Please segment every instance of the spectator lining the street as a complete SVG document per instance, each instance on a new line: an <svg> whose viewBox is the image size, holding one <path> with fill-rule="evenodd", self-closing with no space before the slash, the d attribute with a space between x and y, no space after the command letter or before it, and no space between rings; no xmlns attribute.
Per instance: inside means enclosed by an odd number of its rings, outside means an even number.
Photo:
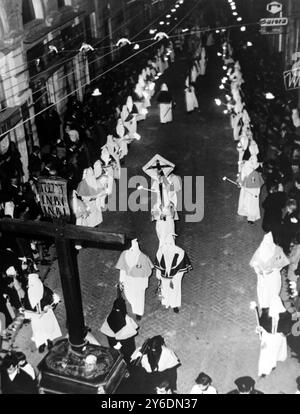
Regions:
<svg viewBox="0 0 300 414"><path fill-rule="evenodd" d="M255 389L255 383L254 379L248 376L244 376L244 377L237 378L234 382L237 388L234 390L227 393L228 394L262 394L264 393Z"/></svg>
<svg viewBox="0 0 300 414"><path fill-rule="evenodd" d="M201 372L195 380L196 384L191 388L190 394L217 394L217 390L211 385L212 383L212 379L208 375L203 372Z"/></svg>

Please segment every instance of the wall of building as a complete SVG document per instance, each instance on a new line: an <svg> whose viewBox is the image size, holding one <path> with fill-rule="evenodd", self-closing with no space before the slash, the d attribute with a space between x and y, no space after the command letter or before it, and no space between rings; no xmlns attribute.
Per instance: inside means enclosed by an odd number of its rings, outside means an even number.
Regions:
<svg viewBox="0 0 300 414"><path fill-rule="evenodd" d="M158 19L175 0L0 0L0 104L5 102L7 108L0 113L0 154L2 149L1 142L5 138L15 142L21 154L26 180L28 176L27 172L28 156L34 145L39 145L40 139L34 116L53 102L57 102L56 109L62 118L67 102L66 95L75 90L78 98L82 98L85 84L87 84L114 60L118 58L118 52L114 52L117 41L122 37L132 38L150 24L152 20ZM23 1L31 1L36 18L23 23L22 8ZM94 46L96 51L89 54L78 53L83 41ZM49 45L57 47L59 54L50 53ZM16 124L20 125L5 136L4 133ZM22 124L27 118L33 118Z"/></svg>

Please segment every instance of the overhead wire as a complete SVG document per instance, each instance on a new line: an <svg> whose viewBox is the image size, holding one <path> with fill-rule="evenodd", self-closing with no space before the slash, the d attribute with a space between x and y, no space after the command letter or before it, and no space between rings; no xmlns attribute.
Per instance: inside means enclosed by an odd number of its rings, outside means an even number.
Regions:
<svg viewBox="0 0 300 414"><path fill-rule="evenodd" d="M161 41L159 40L154 41L154 42L142 49L137 51L137 52L118 63L95 77L88 82L82 85L58 100L51 104L34 115L19 123L15 126L6 131L0 135L0 139L7 134L22 125L48 110L50 108L61 102L78 91L97 79L98 79L121 65L132 58L143 52L157 43ZM173 29L180 24L191 14L192 10L190 10L178 23ZM224 26L219 28L234 27L238 27L242 25L232 25L230 26ZM204 30L200 30L195 32L204 32L208 30L206 29ZM209 29L209 31L214 31L218 28L212 28L214 29ZM193 8L194 9L198 3L198 0L197 1ZM250 23L247 25L253 25L258 23ZM153 37L147 40L152 40L153 42ZM178 37L178 35L174 36L169 37ZM246 26L245 22L243 25Z"/></svg>
<svg viewBox="0 0 300 414"><path fill-rule="evenodd" d="M97 62L101 60L107 56L120 49L122 47L115 46L115 48L112 52L111 50L107 53L101 56L99 56L93 60L88 63L91 64ZM153 20L145 27L132 38L130 40L131 42L143 31L147 28L152 25L159 19L167 12L165 11L162 13L157 17ZM74 71L69 72L63 76L58 78L57 80L61 80L66 78L70 76L72 74L76 72L76 69L72 70ZM46 86L44 86L40 88L33 91L32 94L33 96L37 94L39 92L44 90ZM126 25L128 25L128 23L142 13L138 13L138 14L134 16L128 21L127 21ZM46 90L42 96L37 99L37 101L34 101L33 104L41 100L40 99L46 94ZM148 42L153 40L153 38L151 38L147 39L147 43ZM120 29L121 28L118 28L113 31L114 32ZM174 4L178 1L176 0L175 0ZM53 69L53 66L50 68ZM16 84L14 87L17 86ZM33 79L32 77L31 80Z"/></svg>
<svg viewBox="0 0 300 414"><path fill-rule="evenodd" d="M107 53L99 57L99 56L93 60L88 63L91 64L97 62L101 60L107 56L118 50L120 50L121 47L119 46L115 46L115 48L112 52L111 50ZM76 72L76 69L72 70L74 71L69 72L65 75L61 77L60 77L56 80L61 80L66 78L70 76L72 74ZM33 91L32 94L33 96L37 94L39 91L43 91L44 90L46 86L44 86L40 88ZM156 20L160 18L162 14L165 14L165 10L164 13L163 13L153 20L147 27L148 27L153 24ZM40 100L42 98L40 97L32 104L34 104ZM147 43L148 42L153 40L153 38L151 38L147 39ZM146 28L144 28L137 34L139 34ZM132 17L135 18L138 16L136 15ZM43 96L46 94L46 90L45 93L41 96ZM131 41L135 38L133 38L129 41ZM130 21L127 21L127 25L128 23ZM117 29L113 31L115 32Z"/></svg>
<svg viewBox="0 0 300 414"><path fill-rule="evenodd" d="M25 66L35 61L40 58L44 57L47 54L43 53L45 54L40 55L29 61L27 61L18 66L16 66L13 68L5 72L8 73L9 73L23 66ZM118 9L110 16L103 18L104 23L105 22L109 19L113 19L123 8L123 6ZM59 53L62 53L72 51L70 50L60 50ZM82 34L86 34L86 31L84 30L80 32L77 37ZM107 36L99 42L95 43L95 45L101 42L106 39L109 35ZM57 30L61 30L58 28L56 28L51 31L54 32ZM100 28L104 27L103 23L100 27ZM50 43L54 40L52 39L49 43ZM74 39L73 37L72 41Z"/></svg>
<svg viewBox="0 0 300 414"><path fill-rule="evenodd" d="M71 57L66 59L67 60L60 61L55 64L50 66L49 68L42 71L35 75L30 78L30 82L46 73L51 69L53 72L53 69L57 67L61 67L74 59L74 56ZM119 49L119 47L115 46L114 45L115 49L113 51L111 50L103 55L88 63L93 63L104 58L105 57L109 55L113 52ZM15 88L20 85L24 83L24 84L28 82L27 79L19 82L13 85L12 85L8 88L6 88L6 91L8 91ZM59 78L59 79L63 79L70 75L71 74L76 72L76 70L73 70L67 74ZM130 21L134 19L142 13L139 13L131 18L126 24L127 25ZM44 89L44 87L41 88L36 90L32 93L36 93L39 91ZM112 32L113 33L118 30L120 30L120 26ZM111 49L111 45L106 47L108 47ZM6 79L5 80L11 79L11 77ZM77 49L77 53L79 53L79 50ZM24 71L27 72L28 68ZM35 61L36 59L32 60ZM55 69L54 72L56 72Z"/></svg>

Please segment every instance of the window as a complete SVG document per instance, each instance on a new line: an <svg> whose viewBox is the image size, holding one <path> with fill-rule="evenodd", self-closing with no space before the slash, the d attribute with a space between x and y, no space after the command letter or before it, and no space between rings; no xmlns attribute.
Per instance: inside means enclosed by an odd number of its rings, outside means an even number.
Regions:
<svg viewBox="0 0 300 414"><path fill-rule="evenodd" d="M22 8L23 24L25 24L35 19L35 14L33 5L32 0L23 0L22 3Z"/></svg>
<svg viewBox="0 0 300 414"><path fill-rule="evenodd" d="M44 17L44 12L43 7L42 0L22 0L22 6L23 24L25 24L35 19L43 19Z"/></svg>
<svg viewBox="0 0 300 414"><path fill-rule="evenodd" d="M72 0L57 0L58 4L58 8L61 8L67 6L72 6Z"/></svg>

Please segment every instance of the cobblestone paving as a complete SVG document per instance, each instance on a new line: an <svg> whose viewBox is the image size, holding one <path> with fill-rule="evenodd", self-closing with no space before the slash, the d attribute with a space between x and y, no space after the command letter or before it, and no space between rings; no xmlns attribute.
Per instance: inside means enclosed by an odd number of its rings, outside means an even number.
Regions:
<svg viewBox="0 0 300 414"><path fill-rule="evenodd" d="M255 317L249 306L251 300L256 300L256 276L248 265L250 258L260 242L263 234L259 222L252 226L237 215L238 191L234 186L221 180L223 176L235 177L237 156L228 119L213 102L217 88L216 74L207 77L196 87L200 105L200 113L185 114L183 88L187 61L180 59L165 75L170 89L177 101L173 124L160 125L157 105L153 102L148 119L138 125L142 140L132 144L124 165L128 170L128 177L143 175L141 168L152 156L158 153L175 163L180 176L204 176L205 188L205 208L203 221L195 223L185 223L185 212L179 213L181 219L176 223L177 243L187 251L194 269L183 278L183 302L179 315L162 308L155 293L156 281L153 273L146 295L146 309L136 341L138 346L148 337L159 334L164 336L168 345L175 350L182 364L178 371L178 393L189 392L198 373L202 370L211 376L220 393L225 393L234 388L233 382L238 376L249 375L257 380L257 366L259 351L259 340L255 333ZM114 267L120 253L116 251L83 248L78 255L83 299L86 320L96 338L106 346L106 338L100 333L99 329L115 298L118 273ZM141 249L154 260L158 244L154 223L150 221L150 212L104 212L104 222L100 225L103 230L126 232L139 238ZM283 363L279 363L277 369L268 377L257 381L257 388L267 393L295 393L295 379L299 374L299 364L292 358ZM49 286L60 292L60 285L57 262L54 262L46 281ZM65 333L64 308L61 304L57 314ZM42 357L28 348L30 359L36 361Z"/></svg>

